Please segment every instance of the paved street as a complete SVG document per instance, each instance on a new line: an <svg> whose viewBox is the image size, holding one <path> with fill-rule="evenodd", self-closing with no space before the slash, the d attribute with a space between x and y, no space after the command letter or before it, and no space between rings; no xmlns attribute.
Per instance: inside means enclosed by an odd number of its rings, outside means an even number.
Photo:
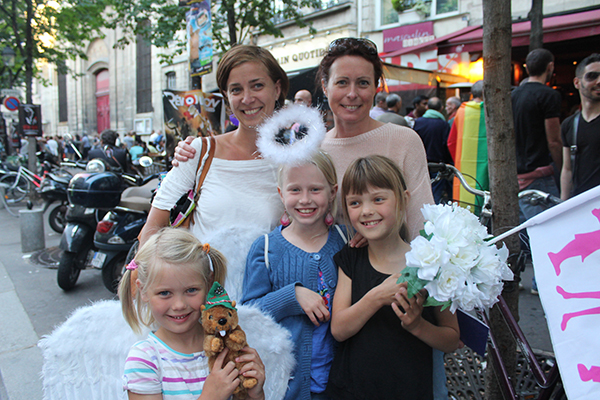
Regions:
<svg viewBox="0 0 600 400"><path fill-rule="evenodd" d="M42 366L42 356L36 345L39 338L52 332L55 326L63 322L74 309L94 301L114 297L103 287L100 270L82 270L76 289L68 293L61 290L56 283L56 270L51 268L51 264L58 261L59 253L55 247L59 245L60 237L47 225L47 215L44 216L45 228L46 251L25 255L21 253L20 219L10 216L5 209L0 209L0 310L1 314L0 333L0 400L33 400L42 398L42 387L39 377ZM531 267L523 275L523 283L526 289L520 294L521 325L533 348L549 351L551 347L539 298L528 293L531 283Z"/></svg>
<svg viewBox="0 0 600 400"><path fill-rule="evenodd" d="M75 309L96 300L113 298L112 294L106 290L102 282L100 270L82 270L77 286L73 291L66 293L59 288L56 282L56 269L51 269L48 264L58 260L58 251L41 252L46 265L36 264L29 256L21 253L21 236L19 219L11 216L5 209L0 209L0 319L0 400L33 400L42 398L42 387L39 377L42 366L41 352L36 345L40 337L49 333ZM48 211L44 217L46 246L49 250L60 243L60 235L54 232L47 223Z"/></svg>

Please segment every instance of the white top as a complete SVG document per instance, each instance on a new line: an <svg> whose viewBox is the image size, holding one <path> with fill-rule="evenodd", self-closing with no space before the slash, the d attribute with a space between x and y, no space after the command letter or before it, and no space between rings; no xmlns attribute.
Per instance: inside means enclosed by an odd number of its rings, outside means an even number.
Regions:
<svg viewBox="0 0 600 400"><path fill-rule="evenodd" d="M201 194L194 212L194 222L190 227L191 232L202 242L206 242L224 254L228 261L228 273L225 287L232 299L238 300L241 296L245 259L251 245L256 238L271 231L278 223L284 209L277 191L277 168L265 159L242 160L229 160L214 158L201 189ZM196 139L191 144L196 150L196 156L187 162L180 163L179 167L173 168L163 180L152 204L157 209L170 210L184 193L196 186L200 173L194 180L202 145L202 140Z"/></svg>
<svg viewBox="0 0 600 400"><path fill-rule="evenodd" d="M371 155L380 155L388 157L399 165L405 179L410 196L407 211L407 223L411 240L418 235L424 225L424 218L421 212L422 204L433 204L433 201L425 151L421 138L412 129L389 123L380 127L353 137L343 138L334 138L330 130L321 145L321 149L327 152L333 159L340 187L338 191L338 198L341 193L341 183L345 172L348 167L355 159Z"/></svg>

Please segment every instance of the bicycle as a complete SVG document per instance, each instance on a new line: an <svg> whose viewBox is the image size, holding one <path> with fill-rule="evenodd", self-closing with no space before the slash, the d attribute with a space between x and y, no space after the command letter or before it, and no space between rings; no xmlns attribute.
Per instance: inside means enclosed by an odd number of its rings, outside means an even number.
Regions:
<svg viewBox="0 0 600 400"><path fill-rule="evenodd" d="M493 368L501 390L505 399L512 399L516 400L525 398L543 400L566 398L560 377L558 366L553 357L545 354L536 354L529 344L525 336L501 294L497 305L505 323L520 349L520 367L527 366L530 371L519 371L519 375L513 384L498 349L494 332L490 329L488 341L487 352L490 356ZM467 350L464 355L457 354L458 361L447 356L447 369L458 369L449 378L454 385L462 378L468 378L470 388L459 394L450 394L452 398L463 398L467 392L467 397L474 399L484 399L483 395L484 389L482 373L485 367L483 358ZM490 222L493 212L490 192L473 188L468 184L459 170L453 166L440 163L428 163L429 171L438 175L433 180L457 178L465 190L483 199L479 219L482 224L486 225ZM519 193L519 199L527 199L533 204L545 204L549 207L562 201L547 193L537 190L524 190ZM521 252L518 258L515 274L516 281L520 280L520 275L524 270L527 257L527 253ZM479 310L477 314L486 325L491 326L488 314ZM464 363L470 363L469 368L465 367ZM521 389L519 394L515 386Z"/></svg>

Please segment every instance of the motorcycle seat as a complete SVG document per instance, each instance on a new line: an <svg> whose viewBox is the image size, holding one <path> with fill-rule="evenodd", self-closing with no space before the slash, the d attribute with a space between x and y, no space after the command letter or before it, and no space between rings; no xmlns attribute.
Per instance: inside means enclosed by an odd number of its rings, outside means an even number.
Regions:
<svg viewBox="0 0 600 400"><path fill-rule="evenodd" d="M127 188L122 194L119 206L133 209L141 211L149 212L151 207L150 199L151 199L153 190L157 189L158 183L158 178L150 181L144 185L138 187L136 186Z"/></svg>

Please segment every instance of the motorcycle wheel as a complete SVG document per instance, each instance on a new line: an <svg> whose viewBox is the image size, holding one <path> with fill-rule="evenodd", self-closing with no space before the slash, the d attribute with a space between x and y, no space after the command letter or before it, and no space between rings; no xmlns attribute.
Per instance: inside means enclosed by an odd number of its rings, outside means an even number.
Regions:
<svg viewBox="0 0 600 400"><path fill-rule="evenodd" d="M49 225L55 232L59 233L63 233L64 229L66 225L66 220L67 204L60 204L51 210L49 217Z"/></svg>
<svg viewBox="0 0 600 400"><path fill-rule="evenodd" d="M63 251L59 264L57 274L57 278L58 286L65 291L72 290L75 286L81 271L81 269L84 269L88 254L91 249L91 245L86 246L78 252L71 252Z"/></svg>
<svg viewBox="0 0 600 400"><path fill-rule="evenodd" d="M127 254L123 253L117 256L111 260L109 264L103 266L102 270L102 274L103 282L106 288L113 293L117 293L119 283L123 274L123 271L126 265L125 262L126 262Z"/></svg>

